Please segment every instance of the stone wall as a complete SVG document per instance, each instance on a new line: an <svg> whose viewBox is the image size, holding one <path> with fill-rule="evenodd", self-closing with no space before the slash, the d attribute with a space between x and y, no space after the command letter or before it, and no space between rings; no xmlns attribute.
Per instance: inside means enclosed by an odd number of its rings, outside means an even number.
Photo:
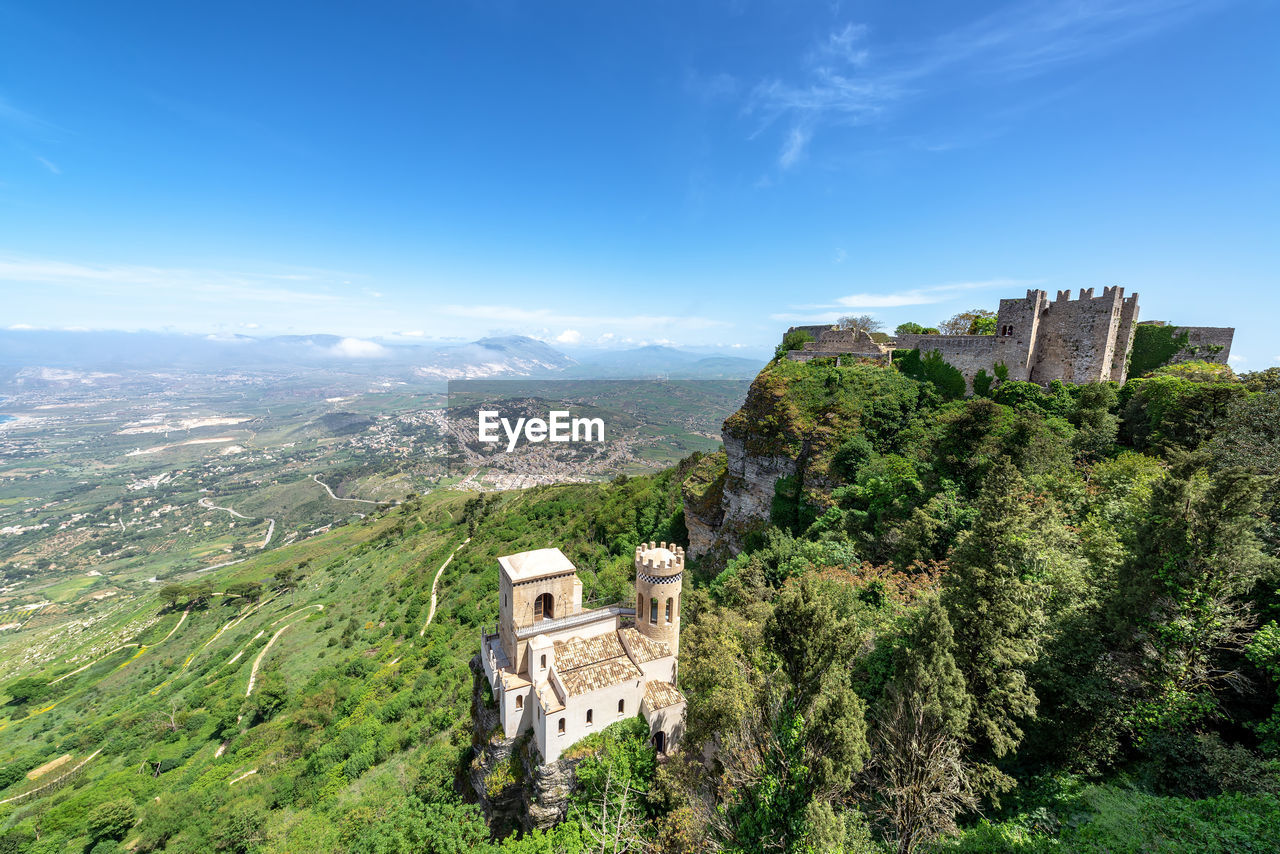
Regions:
<svg viewBox="0 0 1280 854"><path fill-rule="evenodd" d="M1187 346L1170 360L1170 364L1189 361L1203 361L1224 364L1228 363L1234 335L1234 328L1226 327L1177 327L1174 335L1187 334Z"/></svg>
<svg viewBox="0 0 1280 854"><path fill-rule="evenodd" d="M996 364L1004 364L1010 380L1034 381L1045 385L1055 380L1077 383L1124 380L1133 327L1138 317L1137 294L1125 298L1123 288L1107 287L1096 297L1092 289L1081 289L1078 299L1072 299L1070 291L1060 291L1051 303L1045 290L1028 290L1025 298L1001 299L994 335L905 335L898 338L897 347L920 350L922 354L935 350L964 375L970 389L979 370L993 376Z"/></svg>

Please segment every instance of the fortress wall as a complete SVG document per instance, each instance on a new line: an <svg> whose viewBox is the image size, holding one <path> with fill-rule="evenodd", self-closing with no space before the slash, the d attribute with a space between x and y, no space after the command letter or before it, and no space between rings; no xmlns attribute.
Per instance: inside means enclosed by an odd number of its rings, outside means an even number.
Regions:
<svg viewBox="0 0 1280 854"><path fill-rule="evenodd" d="M1070 300L1070 291L1059 291L1056 300L1050 304L1042 316L1036 358L1030 379L1043 384L1056 380L1075 383L1096 382L1110 378L1114 359L1116 334L1119 325L1122 305L1122 290L1118 288L1105 288L1102 297L1093 297L1093 289L1081 289L1079 300Z"/></svg>
<svg viewBox="0 0 1280 854"><path fill-rule="evenodd" d="M1138 294L1134 293L1123 299L1119 323L1117 330L1110 380L1123 384L1127 377L1129 357L1133 341L1134 328L1139 319Z"/></svg>
<svg viewBox="0 0 1280 854"><path fill-rule="evenodd" d="M997 316L997 336L1006 342L1003 346L1006 356L1003 360L1010 370L1010 377L1025 380L1034 362L1041 315L1047 302L1047 294L1041 290L1028 290L1025 298L1001 299Z"/></svg>
<svg viewBox="0 0 1280 854"><path fill-rule="evenodd" d="M1234 334L1234 328L1226 327L1176 327L1175 335L1186 334L1188 341L1187 346L1170 360L1170 363L1193 361L1205 361L1227 365Z"/></svg>
<svg viewBox="0 0 1280 854"><path fill-rule="evenodd" d="M898 347L902 349L918 349L923 355L936 350L950 364L963 374L970 389L974 378L981 369L994 376L994 367L997 362L1002 362L1009 367L1009 380L1025 380L1025 359L1026 345L1018 339L993 335L905 335L898 338Z"/></svg>

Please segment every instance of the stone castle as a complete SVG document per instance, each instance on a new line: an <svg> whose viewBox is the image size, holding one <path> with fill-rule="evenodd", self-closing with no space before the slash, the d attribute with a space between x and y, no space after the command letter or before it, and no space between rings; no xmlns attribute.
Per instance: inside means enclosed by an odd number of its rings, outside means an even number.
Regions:
<svg viewBox="0 0 1280 854"><path fill-rule="evenodd" d="M1096 297L1092 288L1080 290L1078 299L1072 299L1070 290L1060 290L1052 302L1045 290L1028 290L1025 297L1000 300L995 335L902 335L884 342L874 341L868 333L829 326L792 327L808 332L816 339L787 354L788 358L801 361L830 356L889 360L894 349L917 349L924 353L935 351L964 375L970 387L981 370L994 377L997 365L1002 365L1009 379L1047 384L1055 380L1078 384L1103 381L1125 382L1139 311L1137 293L1125 297L1123 287L1107 287ZM1176 327L1175 334L1187 334L1187 347L1173 361L1185 361L1191 357L1223 363L1229 358L1234 329L1214 327Z"/></svg>
<svg viewBox="0 0 1280 854"><path fill-rule="evenodd" d="M685 699L676 686L680 623L680 596L685 553L678 545L652 542L637 547L634 558L636 598L634 609L628 604L583 610L583 586L572 563L557 547L500 557L499 621L493 632L482 631L480 657L507 739L531 731L539 754L547 764L556 761L570 745L616 721L639 714L648 721L652 743L660 753L674 749L684 731Z"/></svg>

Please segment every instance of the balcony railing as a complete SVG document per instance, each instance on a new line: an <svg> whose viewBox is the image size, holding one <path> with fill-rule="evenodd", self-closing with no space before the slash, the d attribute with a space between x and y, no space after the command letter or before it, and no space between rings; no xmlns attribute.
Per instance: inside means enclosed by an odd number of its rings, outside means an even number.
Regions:
<svg viewBox="0 0 1280 854"><path fill-rule="evenodd" d="M583 612L558 619L544 620L516 630L516 638L521 641L546 632L576 627L593 623L601 620L622 617L633 617L635 613L634 607L626 607L619 605L613 605L607 607Z"/></svg>

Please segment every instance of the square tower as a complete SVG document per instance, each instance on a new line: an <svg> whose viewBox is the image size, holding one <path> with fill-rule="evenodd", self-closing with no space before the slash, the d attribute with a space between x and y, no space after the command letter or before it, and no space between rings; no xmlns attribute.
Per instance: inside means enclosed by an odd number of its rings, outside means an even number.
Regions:
<svg viewBox="0 0 1280 854"><path fill-rule="evenodd" d="M582 587L574 566L558 548L547 548L500 557L500 603L499 634L503 651L517 673L529 672L525 655L528 642L517 639L517 631L544 621L557 620L581 612Z"/></svg>

